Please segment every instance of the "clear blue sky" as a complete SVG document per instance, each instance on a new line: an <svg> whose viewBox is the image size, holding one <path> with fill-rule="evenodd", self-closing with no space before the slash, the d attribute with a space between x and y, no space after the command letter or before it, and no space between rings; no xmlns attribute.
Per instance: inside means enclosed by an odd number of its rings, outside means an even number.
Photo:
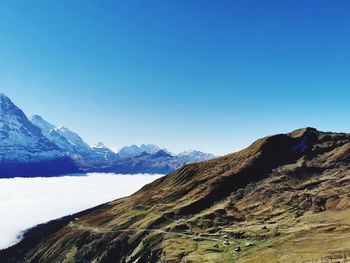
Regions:
<svg viewBox="0 0 350 263"><path fill-rule="evenodd" d="M56 124L64 125L77 132L91 144L100 140L111 146L146 143L154 143L176 151L193 148L220 154L231 152L246 146L259 137L270 134L290 131L300 127L313 126L322 130L349 131L350 67L350 1L309 1L299 0L253 1L157 0L99 1L95 0L25 1L0 1L0 90L6 94L29 115L36 113Z"/></svg>

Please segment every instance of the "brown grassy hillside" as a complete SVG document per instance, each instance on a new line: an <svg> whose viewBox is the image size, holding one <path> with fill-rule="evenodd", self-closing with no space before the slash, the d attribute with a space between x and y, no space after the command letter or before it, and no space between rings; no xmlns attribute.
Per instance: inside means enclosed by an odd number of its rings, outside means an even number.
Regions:
<svg viewBox="0 0 350 263"><path fill-rule="evenodd" d="M348 262L350 257L350 135L342 133L325 133L307 127L288 134L281 134L260 139L244 150L212 160L189 165L155 181L129 197L114 201L78 215L62 219L37 228L30 232L22 242L0 253L0 262L179 262Z"/></svg>

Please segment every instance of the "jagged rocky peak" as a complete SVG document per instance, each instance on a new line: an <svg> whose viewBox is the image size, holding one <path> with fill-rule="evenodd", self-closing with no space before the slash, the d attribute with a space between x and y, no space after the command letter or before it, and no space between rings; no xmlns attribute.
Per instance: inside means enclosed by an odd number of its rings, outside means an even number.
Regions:
<svg viewBox="0 0 350 263"><path fill-rule="evenodd" d="M4 105L12 106L13 103L10 98L3 93L0 92L0 100L1 106L6 106Z"/></svg>
<svg viewBox="0 0 350 263"><path fill-rule="evenodd" d="M30 122L22 110L17 107L6 95L0 93L0 177L25 176L42 175L47 176L53 174L58 174L72 172L77 170L71 159L66 158L64 154L55 143L52 142L44 136L39 128Z"/></svg>
<svg viewBox="0 0 350 263"><path fill-rule="evenodd" d="M32 123L40 128L43 134L51 141L58 145L60 149L73 159L75 160L78 165L84 169L89 169L87 168L94 167L105 166L109 161L113 161L117 155L114 152L100 142L96 145L92 147L87 143L76 133L63 126L56 126L48 122L38 115L34 115L31 119Z"/></svg>
<svg viewBox="0 0 350 263"><path fill-rule="evenodd" d="M24 125L28 121L25 115L7 96L2 93L0 93L0 119L2 126L7 125L7 126L11 125L18 126L22 121Z"/></svg>
<svg viewBox="0 0 350 263"><path fill-rule="evenodd" d="M49 149L52 153L52 155L59 155L56 145L47 140L41 133L40 129L32 124L27 118L23 111L16 106L6 95L2 94L0 96L0 139L1 137L0 147L5 147L1 153L4 157L9 159L23 152L27 155L31 155L33 151L40 155L39 150ZM11 148L14 152L8 152ZM25 147L28 151L24 151ZM7 155L3 152L6 151Z"/></svg>
<svg viewBox="0 0 350 263"><path fill-rule="evenodd" d="M141 154L147 151L142 150L136 145L129 145L131 146L126 146L121 148L118 153L118 155L122 158L127 158L136 156Z"/></svg>
<svg viewBox="0 0 350 263"><path fill-rule="evenodd" d="M58 126L56 129L56 131L60 133L63 136L72 144L82 149L86 149L87 150L91 148L77 133L73 132L67 128L63 126Z"/></svg>
<svg viewBox="0 0 350 263"><path fill-rule="evenodd" d="M52 124L45 120L39 115L33 115L31 118L31 122L42 130L42 133L49 139L53 141L63 148L68 148L69 151L72 151L72 147L77 147L80 149L77 151L90 151L91 147L76 133L71 131L67 128L63 126L57 126ZM66 144L63 144L64 140Z"/></svg>
<svg viewBox="0 0 350 263"><path fill-rule="evenodd" d="M120 157L125 158L127 158L137 156L144 153L151 154L155 154L161 150L171 155L171 154L168 150L164 148L160 148L159 146L152 144L143 144L139 146L135 145L126 146L120 149L118 153Z"/></svg>

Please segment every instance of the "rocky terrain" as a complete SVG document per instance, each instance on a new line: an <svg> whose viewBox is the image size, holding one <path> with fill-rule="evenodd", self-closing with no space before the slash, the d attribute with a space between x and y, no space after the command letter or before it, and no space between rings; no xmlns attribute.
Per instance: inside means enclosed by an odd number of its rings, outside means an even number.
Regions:
<svg viewBox="0 0 350 263"><path fill-rule="evenodd" d="M350 135L343 133L320 132L312 128L305 128L286 134L275 135L260 139L244 150L211 160L187 165L147 185L131 196L102 205L93 209L39 226L26 233L23 241L16 245L0 252L0 262L181 262L348 262L350 255Z"/></svg>

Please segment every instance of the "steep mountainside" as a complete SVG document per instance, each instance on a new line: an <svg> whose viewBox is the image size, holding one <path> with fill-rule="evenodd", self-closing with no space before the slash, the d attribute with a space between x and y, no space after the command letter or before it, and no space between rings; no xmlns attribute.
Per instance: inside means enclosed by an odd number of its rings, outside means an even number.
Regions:
<svg viewBox="0 0 350 263"><path fill-rule="evenodd" d="M188 165L153 182L129 197L114 201L87 211L40 226L28 232L22 242L0 253L0 262L183 262L340 262L349 257L350 235L350 135L342 133L327 133L308 128L298 130L288 134L281 134L260 139L244 150L208 161Z"/></svg>
<svg viewBox="0 0 350 263"><path fill-rule="evenodd" d="M59 146L60 150L73 159L74 159L81 169L86 170L92 170L100 168L109 164L117 159L117 155L113 151L106 147L100 145L96 147L91 147L77 134L62 126L58 127L48 122L38 115L31 116L31 122L36 126L40 128L44 136L48 139L54 143Z"/></svg>
<svg viewBox="0 0 350 263"><path fill-rule="evenodd" d="M44 175L47 176L78 171L72 160L68 158L62 153L57 145L46 138L37 127L30 122L25 115L17 106L13 104L11 100L3 94L0 94L0 177Z"/></svg>
<svg viewBox="0 0 350 263"><path fill-rule="evenodd" d="M92 146L92 148L94 152L94 154L98 156L97 158L101 160L105 160L107 162L111 162L116 159L117 159L117 155L109 148L102 143L103 142L98 142L97 144Z"/></svg>

